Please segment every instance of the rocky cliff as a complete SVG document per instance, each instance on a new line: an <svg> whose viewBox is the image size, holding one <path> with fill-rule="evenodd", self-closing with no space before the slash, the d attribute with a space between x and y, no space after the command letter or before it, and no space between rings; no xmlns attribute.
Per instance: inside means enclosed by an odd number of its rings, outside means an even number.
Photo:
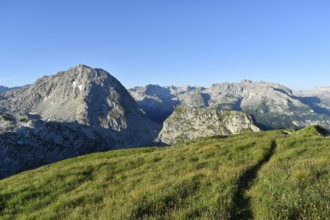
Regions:
<svg viewBox="0 0 330 220"><path fill-rule="evenodd" d="M187 141L195 138L222 135L236 134L246 132L257 132L261 130L253 123L252 117L242 112L236 111L222 111L210 108L208 109L203 108L187 107L180 106L176 109L171 116L166 119L158 138L162 142L168 144L175 144L179 142Z"/></svg>
<svg viewBox="0 0 330 220"><path fill-rule="evenodd" d="M120 148L137 147L151 144L158 133L160 126L147 118L127 91L118 80L102 69L95 69L82 65L78 66L52 76L45 76L29 87L1 93L0 98L0 172L2 177L16 172L59 160L91 152Z"/></svg>

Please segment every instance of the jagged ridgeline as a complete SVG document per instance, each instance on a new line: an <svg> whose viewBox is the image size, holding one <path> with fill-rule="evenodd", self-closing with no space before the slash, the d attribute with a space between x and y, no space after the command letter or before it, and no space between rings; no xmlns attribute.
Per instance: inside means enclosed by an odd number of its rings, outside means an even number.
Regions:
<svg viewBox="0 0 330 220"><path fill-rule="evenodd" d="M0 170L0 178L24 170L63 159L87 153L113 149L143 146L152 144L158 133L159 125L151 121L147 118L127 91L118 80L102 69L94 69L81 64L64 72L60 72L56 75L43 77L29 87L6 92L0 94Z"/></svg>

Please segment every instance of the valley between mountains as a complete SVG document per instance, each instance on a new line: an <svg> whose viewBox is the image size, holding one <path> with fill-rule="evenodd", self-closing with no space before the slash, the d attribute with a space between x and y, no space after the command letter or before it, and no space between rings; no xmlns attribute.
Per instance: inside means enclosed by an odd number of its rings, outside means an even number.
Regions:
<svg viewBox="0 0 330 220"><path fill-rule="evenodd" d="M330 126L330 86L306 92L293 91L279 84L244 80L238 83L213 84L210 88L187 86L182 87L150 85L127 89L115 78L103 69L89 67L85 65L77 66L50 76L44 76L31 85L18 88L0 87L0 180L0 219L240 219L327 219L330 215L330 144L328 133Z"/></svg>

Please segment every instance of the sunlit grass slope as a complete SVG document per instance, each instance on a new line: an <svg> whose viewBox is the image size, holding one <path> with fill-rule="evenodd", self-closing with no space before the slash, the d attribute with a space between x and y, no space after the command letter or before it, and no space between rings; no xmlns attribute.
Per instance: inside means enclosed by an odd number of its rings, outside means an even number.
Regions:
<svg viewBox="0 0 330 220"><path fill-rule="evenodd" d="M237 135L227 138L221 137L205 138L165 148L148 148L114 151L92 154L60 162L16 175L0 181L0 219L167 219L233 219L242 217L262 219L266 216L282 219L287 216L304 214L311 217L316 215L325 216L329 213L329 175L330 171L329 160L330 139L317 134L313 135L296 134L286 135L279 131L266 132ZM240 204L241 193L246 204ZM245 194L251 183L251 189ZM302 209L312 210L307 213Z"/></svg>
<svg viewBox="0 0 330 220"><path fill-rule="evenodd" d="M317 127L309 127L290 135L290 138L286 138L278 139L276 152L269 162L260 169L258 178L251 190L247 193L252 197L252 206L256 219L330 219L330 137L322 137L325 131Z"/></svg>

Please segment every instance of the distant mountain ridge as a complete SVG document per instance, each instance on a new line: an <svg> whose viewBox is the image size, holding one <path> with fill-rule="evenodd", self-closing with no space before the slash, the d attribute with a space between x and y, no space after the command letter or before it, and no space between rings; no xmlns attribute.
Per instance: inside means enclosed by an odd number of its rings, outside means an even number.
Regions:
<svg viewBox="0 0 330 220"><path fill-rule="evenodd" d="M288 128L286 127L299 128L313 124L318 124L330 129L330 112L326 110L330 109L330 96L322 97L319 93L317 96L301 95L280 84L265 82L253 82L249 80L243 80L239 83L229 83L213 84L210 88L185 86L183 87L177 87L171 86L167 87L163 87L156 85L150 85L143 87L136 87L129 90L131 94L138 104L154 121L161 122L165 120L173 111L178 106L200 107L207 108L215 108L221 110L235 110L242 111L252 116L258 125L265 129Z"/></svg>
<svg viewBox="0 0 330 220"><path fill-rule="evenodd" d="M10 87L2 86L0 84L0 93L7 92L8 91L15 90L19 89L26 88L30 87L32 85L27 85L14 87Z"/></svg>
<svg viewBox="0 0 330 220"><path fill-rule="evenodd" d="M0 85L0 93L5 92L9 90L10 90L10 88L3 86Z"/></svg>
<svg viewBox="0 0 330 220"><path fill-rule="evenodd" d="M326 114L330 114L330 87L316 87L315 89L308 91L300 92L296 92L297 95L307 104L312 106L317 112Z"/></svg>

